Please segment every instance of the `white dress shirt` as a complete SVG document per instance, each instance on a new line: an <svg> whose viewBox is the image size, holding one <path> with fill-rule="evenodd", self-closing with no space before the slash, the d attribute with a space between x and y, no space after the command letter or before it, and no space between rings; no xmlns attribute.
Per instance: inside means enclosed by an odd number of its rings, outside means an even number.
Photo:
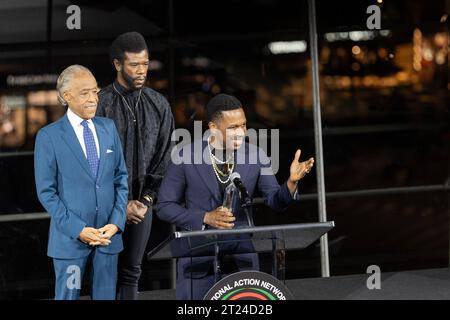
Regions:
<svg viewBox="0 0 450 320"><path fill-rule="evenodd" d="M81 123L81 122L85 120L81 118L68 108L67 112L67 116L69 121L73 128L86 158L87 158L87 155L86 148L84 140L83 133L84 128ZM94 137L98 158L100 159L99 143L98 140L95 128L93 121L90 118L88 121L87 119L88 126L92 132Z"/></svg>

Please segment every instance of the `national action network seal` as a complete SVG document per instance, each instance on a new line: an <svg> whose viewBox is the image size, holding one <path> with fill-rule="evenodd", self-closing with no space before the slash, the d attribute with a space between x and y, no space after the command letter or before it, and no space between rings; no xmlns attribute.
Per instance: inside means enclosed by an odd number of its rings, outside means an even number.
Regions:
<svg viewBox="0 0 450 320"><path fill-rule="evenodd" d="M290 300L294 299L292 294L282 282L270 275L262 272L254 271L241 271L228 276L216 283L208 292L205 296L203 300Z"/></svg>

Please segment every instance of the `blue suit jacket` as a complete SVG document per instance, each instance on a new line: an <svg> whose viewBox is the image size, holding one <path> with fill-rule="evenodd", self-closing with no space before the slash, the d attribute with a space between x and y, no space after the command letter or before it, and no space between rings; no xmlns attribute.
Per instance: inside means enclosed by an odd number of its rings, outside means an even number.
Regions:
<svg viewBox="0 0 450 320"><path fill-rule="evenodd" d="M157 214L159 218L172 224L183 230L202 230L205 213L222 205L223 199L218 183L211 165L203 160L201 164L195 164L194 160L202 159L204 152L207 156L207 145L205 141L197 141L184 147L179 154L182 159L189 160L180 164L170 163L163 180L158 195ZM244 143L238 151L238 157L243 155L248 159L254 159L253 164L248 162L236 164L234 171L239 173L244 184L250 196L259 191L265 199L265 203L274 210L281 211L294 201L285 182L281 187L272 172L270 161L262 149L250 144ZM203 277L209 266L204 262L211 261L211 258L196 258L192 260L183 257L179 262L179 268L186 270L189 266L190 271L183 275L187 277L189 272L194 277ZM245 214L238 200L232 210L236 218L235 228L248 225ZM174 249L179 253L189 252L189 246L187 241L178 241L178 247ZM263 168L269 169L270 174L261 174ZM197 272L191 267L194 263L198 265Z"/></svg>
<svg viewBox="0 0 450 320"><path fill-rule="evenodd" d="M35 149L35 176L38 198L51 217L48 247L48 255L53 258L66 259L73 259L83 257L89 254L93 248L77 239L80 233L84 227L100 228L107 224L114 224L119 227L119 232L111 238L112 243L105 247L98 247L101 252L112 254L118 254L123 248L121 233L124 229L128 191L126 166L124 160L120 140L113 121L105 118L97 117L92 119L95 127L99 143L100 155L97 179L94 178L80 144L66 115L57 121L39 130L36 140Z"/></svg>

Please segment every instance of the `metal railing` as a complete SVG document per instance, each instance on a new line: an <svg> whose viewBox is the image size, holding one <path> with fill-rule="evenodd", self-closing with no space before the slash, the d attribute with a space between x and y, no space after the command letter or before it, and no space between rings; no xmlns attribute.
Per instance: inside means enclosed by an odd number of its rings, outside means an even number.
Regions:
<svg viewBox="0 0 450 320"><path fill-rule="evenodd" d="M358 197L382 195L393 195L411 193L441 192L450 192L450 178L443 184L399 187L357 190L342 191L334 192L326 192L326 199L334 199L341 198ZM46 219L50 218L49 214L45 212L37 212L33 213L24 213L4 214L0 214L0 223L5 222L9 222L26 221ZM307 194L303 194L298 201L308 201L317 200L318 194L316 193L311 193ZM264 198L253 198L253 204L257 205L264 204Z"/></svg>

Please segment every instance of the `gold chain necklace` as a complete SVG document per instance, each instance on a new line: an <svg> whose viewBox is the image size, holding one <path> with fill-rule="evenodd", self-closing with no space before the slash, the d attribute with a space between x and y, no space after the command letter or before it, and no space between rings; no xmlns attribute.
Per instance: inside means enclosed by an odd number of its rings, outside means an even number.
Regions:
<svg viewBox="0 0 450 320"><path fill-rule="evenodd" d="M208 140L209 153L213 169L214 172L216 176L220 183L224 184L228 184L230 180L231 176L232 171L233 173L234 167L234 162L231 163L231 164L231 168L229 167L229 170L228 177L224 180L221 179L220 176L227 176L217 167L217 163L216 165L214 158L216 158L213 154ZM226 162L221 163L223 164L227 164L229 166L230 166L230 163ZM231 160L233 158L231 157L227 160ZM221 162L223 161L218 160Z"/></svg>

